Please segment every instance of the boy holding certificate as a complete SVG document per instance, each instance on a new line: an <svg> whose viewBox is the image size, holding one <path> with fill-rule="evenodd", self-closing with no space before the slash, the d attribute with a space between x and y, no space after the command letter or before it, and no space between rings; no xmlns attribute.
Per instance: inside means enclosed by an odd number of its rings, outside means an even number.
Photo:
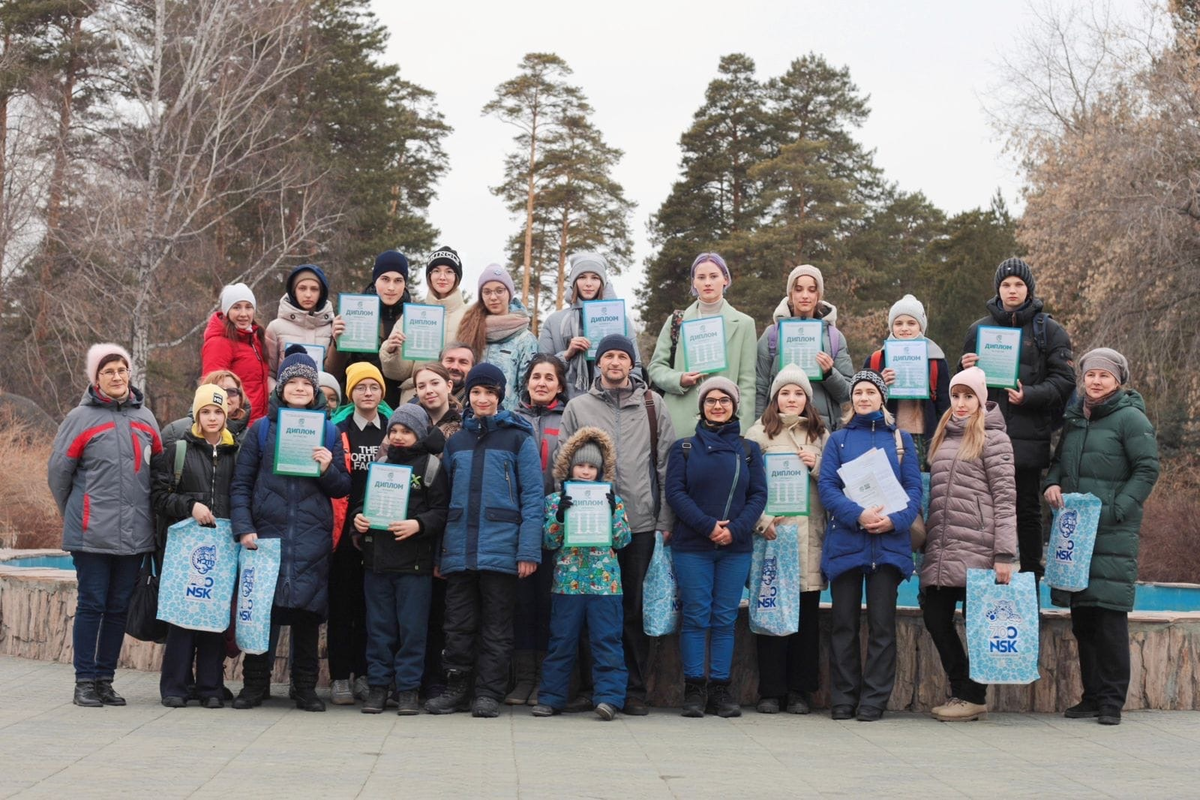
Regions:
<svg viewBox="0 0 1200 800"><path fill-rule="evenodd" d="M555 479L564 483L563 490L546 496L543 547L557 552L551 599L551 637L548 652L542 666L542 680L532 715L544 717L560 713L566 705L571 675L583 630L587 626L593 661L594 690L592 698L597 716L608 722L624 706L627 679L622 642L623 624L621 572L615 551L632 541L623 501L609 489L606 496L611 514L611 544L590 547L572 546L566 533L573 504L567 481L593 482L603 480L611 486L616 470L616 455L613 439L599 428L589 427L578 429L560 449L552 472Z"/></svg>
<svg viewBox="0 0 1200 800"><path fill-rule="evenodd" d="M410 466L408 486L401 488L369 476L364 501L353 511L357 542L361 544L364 566L364 594L366 605L368 680L369 690L361 712L375 714L383 712L389 686L395 683L399 716L419 714L418 692L424 670L426 635L432 590L434 553L443 531L447 514L449 487L438 458L433 454L429 437L431 428L426 412L416 404L404 404L389 419L385 443L380 449L376 469L380 464ZM379 519L373 507L385 508L397 502L406 506L404 513L388 519ZM436 434L437 449L441 449L440 432Z"/></svg>

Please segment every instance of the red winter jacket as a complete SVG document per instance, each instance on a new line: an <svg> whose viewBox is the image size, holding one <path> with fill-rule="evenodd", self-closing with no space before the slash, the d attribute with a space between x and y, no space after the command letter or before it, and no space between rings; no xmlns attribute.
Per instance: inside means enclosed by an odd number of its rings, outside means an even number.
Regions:
<svg viewBox="0 0 1200 800"><path fill-rule="evenodd" d="M214 370L229 370L241 379L246 400L250 405L249 425L266 414L268 403L268 367L260 337L260 328L256 322L250 331L237 331L237 342L227 337L224 314L216 311L211 318L204 334L201 374L205 375Z"/></svg>

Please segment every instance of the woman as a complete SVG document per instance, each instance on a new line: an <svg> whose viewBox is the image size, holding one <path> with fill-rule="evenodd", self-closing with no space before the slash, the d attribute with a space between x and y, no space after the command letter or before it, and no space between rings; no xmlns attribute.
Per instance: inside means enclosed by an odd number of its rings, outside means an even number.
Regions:
<svg viewBox="0 0 1200 800"><path fill-rule="evenodd" d="M820 570L831 584L832 605L830 647L832 718L838 721L852 718L857 707L857 720L867 722L881 719L894 685L896 662L896 636L895 619L897 586L914 572L910 528L920 509L922 488L918 459L914 457L911 436L899 430L885 406L888 388L881 374L864 369L850 378L851 408L843 418L843 428L831 434L824 451L818 484L820 498L828 517ZM864 508L848 496L839 469L875 448L881 449L909 500L903 509L886 515L883 506ZM860 656L859 623L864 581L866 585L868 636L865 674Z"/></svg>
<svg viewBox="0 0 1200 800"><path fill-rule="evenodd" d="M686 371L683 343L673 344L671 339L678 338L678 326L691 320L717 316L724 317L726 369L713 374L727 378L736 384L744 397L749 398L754 389L755 373L755 325L752 318L738 311L723 298L731 282L731 274L724 260L717 253L700 253L691 266L691 293L698 299L682 312L682 321L676 324L674 315L666 320L660 332L649 368L650 381L664 391L664 401L676 431L683 432L695 428L698 384L707 376L697 371ZM756 418L750 405L742 405L738 413L739 422L748 429Z"/></svg>
<svg viewBox="0 0 1200 800"><path fill-rule="evenodd" d="M542 324L538 342L540 353L556 355L566 365L566 385L568 398L587 392L591 387L595 374L594 361L588 358L588 351L593 344L583 333L582 302L600 299L611 294L608 276L608 264L601 254L590 252L580 252L571 257L567 284L570 289L570 306L553 313ZM635 337L635 370L640 370L641 364Z"/></svg>
<svg viewBox="0 0 1200 800"><path fill-rule="evenodd" d="M954 613L959 602L966 604L966 581L968 569L995 569L997 583L1008 584L1017 555L1015 476L1011 443L1005 431L1004 417L996 403L987 401L986 375L974 366L957 374L949 385L950 409L945 413L930 440L928 455L931 468L931 489L927 537L921 571L921 605L925 622L950 682L951 700L932 709L933 716L940 721L966 721L986 717L986 686L970 680L967 654L955 628Z"/></svg>
<svg viewBox="0 0 1200 800"><path fill-rule="evenodd" d="M328 351L333 333L334 308L329 298L328 280L321 268L312 264L305 264L297 267L288 275L285 294L280 298L277 317L268 324L265 337L269 371L269 388L274 391L276 375L288 344L306 344L319 345Z"/></svg>
<svg viewBox="0 0 1200 800"><path fill-rule="evenodd" d="M266 413L270 390L264 331L254 320L256 303L253 293L245 283L224 286L220 298L221 310L211 317L204 335L201 372L208 373L218 370L228 370L237 375L241 382L251 424Z"/></svg>
<svg viewBox="0 0 1200 800"><path fill-rule="evenodd" d="M432 362L423 364L417 368L412 377L415 391L415 399L427 413L433 426L438 427L446 441L462 427L462 409L452 394L453 388L450 374L446 368L439 363Z"/></svg>
<svg viewBox="0 0 1200 800"><path fill-rule="evenodd" d="M1126 357L1109 348L1097 348L1082 356L1082 394L1065 411L1063 432L1045 482L1045 499L1055 508L1063 507L1063 493L1090 493L1101 499L1102 509L1089 572L1089 586L1080 592L1051 591L1053 605L1070 608L1073 632L1077 640L1083 692L1082 701L1065 711L1066 718L1098 718L1099 724L1119 725L1130 678L1128 615L1134 604L1140 529L1144 505L1159 475L1158 452L1154 429L1146 416L1142 399L1135 390L1123 388L1130 378Z"/></svg>
<svg viewBox="0 0 1200 800"><path fill-rule="evenodd" d="M144 554L155 549L155 528L152 507L150 458L162 452L160 433L154 417L144 405L143 393L131 384L129 352L114 343L93 344L85 357L88 385L78 406L69 412L57 432L48 466L48 484L64 520L62 549L71 553L76 570L78 597L73 629L73 645L76 682L73 702L81 707L124 706L126 701L111 686L123 641L128 607Z"/></svg>
<svg viewBox="0 0 1200 800"><path fill-rule="evenodd" d="M431 255L425 269L428 292L423 303L445 307L444 343L451 343L457 339L458 330L467 308L460 289L463 267L457 252L443 245ZM402 348L394 346L397 342L403 343L402 330L393 327L392 334L400 332L401 336L384 344L379 353L381 370L387 378L398 379L403 376L401 402L405 402L411 395L413 388L412 374L417 362L402 359Z"/></svg>
<svg viewBox="0 0 1200 800"><path fill-rule="evenodd" d="M479 299L466 312L460 324L458 338L482 355L481 363L489 363L499 368L504 375L508 386L517 387L537 351L537 340L530 331L530 317L520 302L514 300L515 288L507 271L498 265L493 264L485 268L478 282ZM506 392L502 409L513 412L519 404L519 391Z"/></svg>
<svg viewBox="0 0 1200 800"><path fill-rule="evenodd" d="M822 379L813 383L813 400L825 426L833 431L840 425L843 405L849 398L849 379L853 372L853 365L844 335L836 328L837 308L824 300L824 285L822 273L813 265L801 265L794 268L788 276L786 294L773 312L773 321L758 340L756 366L756 413L761 414L768 403L768 390L779 370L778 341L779 322L788 319L815 319L825 322L821 351L815 356L822 373Z"/></svg>
<svg viewBox="0 0 1200 800"><path fill-rule="evenodd" d="M742 392L731 380L718 376L707 379L696 393L701 414L694 436L674 442L667 465L666 498L677 519L670 539L681 604L680 648L684 674L685 690L682 716L703 717L706 704L713 706L720 717L740 717L740 708L730 684L734 642L734 627L742 594L749 575L753 531L766 505L767 491L763 457L757 443L742 440L737 416Z"/></svg>
<svg viewBox="0 0 1200 800"><path fill-rule="evenodd" d="M807 468L811 482L808 516L778 517L765 512L759 521L755 532L769 540L776 538L782 525L796 530L801 564L799 630L787 637L756 635L759 673L759 713L779 713L783 699L788 713L808 714L811 706L811 695L819 686L819 630L818 615L821 592L826 585L820 571L825 514L815 487L819 475L822 453L829 436L812 400L812 387L804 371L789 363L776 377L771 388L770 401L761 418L746 435L747 440L757 443L764 454L797 454Z"/></svg>

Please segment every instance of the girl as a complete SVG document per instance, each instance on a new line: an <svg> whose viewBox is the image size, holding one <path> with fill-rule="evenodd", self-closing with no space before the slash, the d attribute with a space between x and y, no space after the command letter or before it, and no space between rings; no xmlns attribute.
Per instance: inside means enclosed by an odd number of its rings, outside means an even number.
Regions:
<svg viewBox="0 0 1200 800"><path fill-rule="evenodd" d="M761 416L768 403L768 390L779 370L778 343L778 323L785 319L815 319L825 321L822 350L816 357L823 374L822 380L813 384L813 400L827 430L835 430L841 423L842 408L849 398L849 379L854 369L844 336L836 327L837 308L824 300L824 285L822 273L813 265L796 266L787 277L786 295L773 312L773 321L759 338L757 348L755 413Z"/></svg>
<svg viewBox="0 0 1200 800"><path fill-rule="evenodd" d="M462 408L452 396L451 376L444 366L435 362L423 364L417 368L413 375L416 400L427 413L432 424L439 429L447 440L462 427Z"/></svg>
<svg viewBox="0 0 1200 800"><path fill-rule="evenodd" d="M738 418L740 391L737 385L724 377L710 377L697 391L701 419L695 427L695 436L674 442L667 465L666 498L677 519L670 539L681 604L680 648L685 682L683 717L703 717L707 699L720 717L738 717L741 712L730 685L735 623L742 592L748 580L754 528L765 508L767 493L764 465L758 444L741 440Z"/></svg>
<svg viewBox="0 0 1200 800"><path fill-rule="evenodd" d="M159 522L161 540L165 542L169 526L190 517L202 525L213 525L217 518L230 519L230 489L238 447L226 424L227 395L217 384L203 384L196 390L192 406L193 424L171 448L159 454L152 462L153 487L152 500ZM160 687L161 704L172 709L186 706L195 661L195 692L204 708L216 709L224 707L223 662L225 655L225 634L192 630L170 625L163 654ZM176 476L177 448L183 448L183 460Z"/></svg>
<svg viewBox="0 0 1200 800"><path fill-rule="evenodd" d="M987 401L986 375L975 366L957 374L949 384L950 409L944 414L930 442L931 492L928 534L921 573L922 605L924 620L950 682L952 697L948 703L931 709L934 717L942 721L965 721L986 717L986 686L970 680L967 655L955 629L954 614L959 601L965 605L967 569L995 569L997 583L1008 584L1017 554L1015 511L1015 481L1011 442L1005 431L1004 418L996 403Z"/></svg>
<svg viewBox="0 0 1200 800"><path fill-rule="evenodd" d="M460 289L463 267L457 252L443 245L431 255L426 267L426 285L428 290L424 303L430 305L439 305L445 308L444 342L448 344L456 340L461 321L467 309ZM418 363L402 359L403 332L399 327L392 330L392 334L399 332L401 336L393 336L380 350L380 366L386 377L398 379L405 375L401 388L401 402L406 402L414 391L412 374Z"/></svg>
<svg viewBox="0 0 1200 800"><path fill-rule="evenodd" d="M752 318L734 309L724 298L732 279L725 261L717 253L702 253L695 259L691 268L691 294L697 298L677 319L678 312L663 323L649 369L650 381L664 390L664 402L671 416L675 432L686 432L696 427L697 387L706 376L696 371L686 372L683 346L677 342L681 324L690 320L721 315L724 319L727 369L715 374L733 381L744 396L749 397L754 387L754 346L755 325ZM754 420L753 409L745 404L738 412L739 422L748 428Z"/></svg>
<svg viewBox="0 0 1200 800"><path fill-rule="evenodd" d="M253 293L245 283L224 286L220 296L220 310L211 317L204 335L201 372L208 373L217 370L229 370L239 377L249 413L249 425L266 414L270 389L264 332L254 320L256 303Z"/></svg>
<svg viewBox="0 0 1200 800"><path fill-rule="evenodd" d="M334 308L328 297L329 293L327 278L319 266L306 264L295 268L287 278L285 294L280 298L277 318L269 323L265 334L269 373L269 388L273 391L275 387L275 376L287 345L295 343L320 345L328 351L333 334Z"/></svg>
<svg viewBox="0 0 1200 800"><path fill-rule="evenodd" d="M540 691L531 714L544 718L561 712L566 705L572 670L585 624L592 653L592 670L596 684L592 693L595 713L603 720L610 721L624 705L627 678L622 643L623 624L621 574L615 551L629 544L631 537L622 500L611 491L608 495L612 516L612 544L608 547L564 547L565 515L572 503L566 492L554 492L546 497L543 548L559 552L553 571L550 649L542 666ZM568 480L614 482L616 467L615 445L611 437L599 428L585 427L575 432L556 455L552 478L563 483Z"/></svg>
<svg viewBox="0 0 1200 800"><path fill-rule="evenodd" d="M816 490L810 492L809 514L805 517L777 517L765 512L756 526L756 533L767 539L775 539L780 526L795 526L798 533L798 547L801 561L799 630L788 637L756 635L759 673L759 713L779 713L782 699L789 714L809 714L812 693L819 685L819 630L818 615L821 592L826 585L820 571L825 515ZM764 454L781 453L798 454L808 470L814 489L819 475L822 452L829 435L812 401L812 387L804 372L796 365L788 364L778 373L771 387L771 400L761 418L746 435L747 440L757 443Z"/></svg>
<svg viewBox="0 0 1200 800"><path fill-rule="evenodd" d="M820 500L829 516L820 569L831 585L830 675L833 720L846 720L855 715L862 722L881 720L894 685L896 648L895 615L898 583L913 573L910 527L921 507L922 483L910 435L896 428L894 419L886 409L887 386L881 374L864 369L850 378L851 407L842 420L844 427L831 434L824 451L818 484ZM909 500L903 509L886 516L881 505L865 509L845 494L846 486L837 470L874 448L882 450ZM867 589L868 644L865 673L860 656L859 623L864 581Z"/></svg>
<svg viewBox="0 0 1200 800"><path fill-rule="evenodd" d="M459 338L482 356L481 362L496 365L505 376L506 385L514 388L504 399L504 410L515 411L519 402L518 386L537 350L537 340L530 331L530 318L523 306L514 299L514 285L507 271L498 265L492 263L483 271L478 284L479 300L466 311L459 328Z"/></svg>

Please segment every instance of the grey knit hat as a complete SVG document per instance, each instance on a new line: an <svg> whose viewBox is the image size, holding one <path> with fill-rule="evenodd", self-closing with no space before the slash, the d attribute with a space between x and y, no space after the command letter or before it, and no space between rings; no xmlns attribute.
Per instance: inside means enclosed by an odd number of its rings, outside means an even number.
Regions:
<svg viewBox="0 0 1200 800"><path fill-rule="evenodd" d="M801 387L811 403L813 392L810 380L805 373L799 366L789 363L781 369L771 384L769 397L773 399L782 387L793 384Z"/></svg>
<svg viewBox="0 0 1200 800"><path fill-rule="evenodd" d="M714 390L719 390L731 397L734 403L734 413L737 414L737 408L740 404L740 391L736 383L726 378L719 376L711 376L700 385L698 395L699 395L698 404L699 409L703 414L703 403L708 393Z"/></svg>
<svg viewBox="0 0 1200 800"><path fill-rule="evenodd" d="M927 318L923 304L911 294L907 294L890 307L888 318L888 335L890 335L895 321L899 316L905 315L913 317L918 323L923 336L927 329Z"/></svg>
<svg viewBox="0 0 1200 800"><path fill-rule="evenodd" d="M859 371L853 375L850 381L851 386L850 389L852 395L855 386L861 382L868 382L873 384L879 391L885 403L888 401L888 387L884 379L880 373L873 370L865 369Z"/></svg>
<svg viewBox="0 0 1200 800"><path fill-rule="evenodd" d="M588 464L596 467L599 471L603 472L603 456L598 445L592 441L588 441L577 448L571 459L571 467L581 464Z"/></svg>
<svg viewBox="0 0 1200 800"><path fill-rule="evenodd" d="M403 403L393 413L388 422L388 431L397 424L402 425L412 432L418 440L423 440L429 431L430 423L428 415L422 407L413 403Z"/></svg>
<svg viewBox="0 0 1200 800"><path fill-rule="evenodd" d="M1116 350L1109 348L1096 348L1084 354L1080 360L1080 371L1082 375L1091 370L1098 369L1110 372L1118 381L1121 386L1129 381L1129 369L1127 359Z"/></svg>
<svg viewBox="0 0 1200 800"><path fill-rule="evenodd" d="M597 252L584 251L572 255L569 260L570 268L566 285L573 295L576 280L585 273L592 273L598 276L603 287L608 285L608 264L604 257Z"/></svg>

